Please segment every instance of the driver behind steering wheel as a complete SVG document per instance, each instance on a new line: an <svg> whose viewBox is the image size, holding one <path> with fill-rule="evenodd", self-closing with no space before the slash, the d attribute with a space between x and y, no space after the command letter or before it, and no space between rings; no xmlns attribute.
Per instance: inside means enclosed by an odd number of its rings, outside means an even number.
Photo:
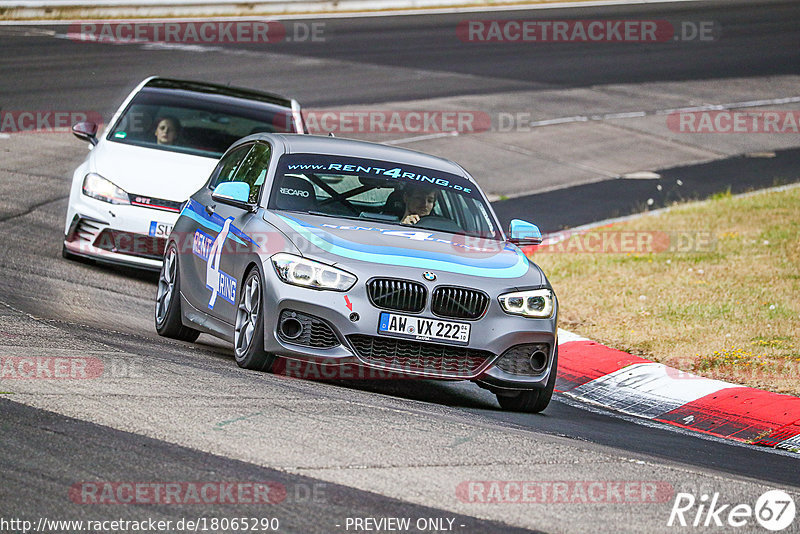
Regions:
<svg viewBox="0 0 800 534"><path fill-rule="evenodd" d="M416 224L423 217L430 215L436 203L436 188L420 186L411 186L403 192L403 200L405 204L405 210L401 220L401 224Z"/></svg>

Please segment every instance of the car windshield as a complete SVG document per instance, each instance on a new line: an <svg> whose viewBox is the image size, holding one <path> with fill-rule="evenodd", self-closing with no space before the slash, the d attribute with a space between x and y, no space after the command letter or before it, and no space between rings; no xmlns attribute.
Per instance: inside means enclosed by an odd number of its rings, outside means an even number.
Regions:
<svg viewBox="0 0 800 534"><path fill-rule="evenodd" d="M494 216L474 183L465 178L446 172L399 163L339 156L308 154L289 154L281 157L270 197L269 208L333 217L382 222L491 239L500 239Z"/></svg>
<svg viewBox="0 0 800 534"><path fill-rule="evenodd" d="M218 158L238 139L252 134L264 132L294 133L291 109L267 103L215 95L211 96L194 94L189 91L168 91L145 88L134 97L106 138L110 141L190 154Z"/></svg>

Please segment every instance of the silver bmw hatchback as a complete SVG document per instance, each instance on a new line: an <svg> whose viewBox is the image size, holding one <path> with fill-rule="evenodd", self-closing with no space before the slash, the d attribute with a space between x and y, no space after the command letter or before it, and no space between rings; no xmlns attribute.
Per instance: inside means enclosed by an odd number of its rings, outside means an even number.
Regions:
<svg viewBox="0 0 800 534"><path fill-rule="evenodd" d="M155 326L160 335L192 342L203 332L233 342L236 364L245 368L316 378L365 378L470 380L495 393L502 409L540 413L550 402L556 378L558 301L544 273L521 249L542 242L537 226L515 219L505 234L477 182L456 163L410 150L353 140L290 134L258 134L241 139L226 151L204 186L186 202L166 245L155 305Z"/></svg>

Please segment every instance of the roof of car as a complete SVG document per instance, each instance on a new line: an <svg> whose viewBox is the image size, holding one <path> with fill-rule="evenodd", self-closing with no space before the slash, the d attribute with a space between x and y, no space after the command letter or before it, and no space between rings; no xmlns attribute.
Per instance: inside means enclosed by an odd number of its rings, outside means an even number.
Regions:
<svg viewBox="0 0 800 534"><path fill-rule="evenodd" d="M196 93L244 99L258 101L288 108L292 108L292 100L276 94L248 89L226 86L203 82L155 77L145 83L143 89L160 89L184 91L190 91Z"/></svg>
<svg viewBox="0 0 800 534"><path fill-rule="evenodd" d="M389 161L438 170L465 177L471 178L462 167L452 161L413 150L364 141L326 136L291 134L257 134L244 139L251 140L257 139L282 142L286 153L303 153L337 155Z"/></svg>

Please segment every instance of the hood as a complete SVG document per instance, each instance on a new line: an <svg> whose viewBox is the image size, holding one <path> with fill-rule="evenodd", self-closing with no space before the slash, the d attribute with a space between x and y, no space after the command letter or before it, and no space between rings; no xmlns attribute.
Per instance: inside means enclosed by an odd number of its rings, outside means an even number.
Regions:
<svg viewBox="0 0 800 534"><path fill-rule="evenodd" d="M512 279L531 274L542 278L540 272L516 246L504 242L428 230L369 221L356 221L288 212L271 212L265 218L284 232L304 255L333 264L341 263L351 266L354 261L382 265L410 267L492 278ZM526 283L537 284L533 279Z"/></svg>
<svg viewBox="0 0 800 534"><path fill-rule="evenodd" d="M206 182L217 163L217 159L130 145L102 140L91 152L90 170L99 174L127 192L133 194L181 202L187 199Z"/></svg>

